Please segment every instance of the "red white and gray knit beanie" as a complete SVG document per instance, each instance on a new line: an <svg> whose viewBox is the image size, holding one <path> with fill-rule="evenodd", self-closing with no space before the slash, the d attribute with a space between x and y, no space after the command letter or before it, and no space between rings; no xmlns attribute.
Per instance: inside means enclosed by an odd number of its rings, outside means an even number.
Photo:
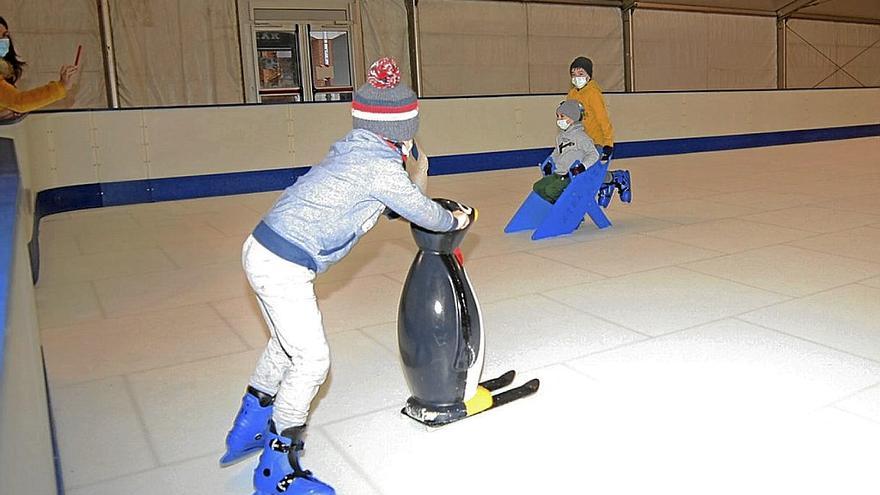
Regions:
<svg viewBox="0 0 880 495"><path fill-rule="evenodd" d="M355 91L352 104L353 127L369 130L391 141L400 142L413 139L418 129L418 101L414 92L405 84L401 82L400 70L394 58L386 57L378 60L372 64L368 72L367 82Z"/></svg>

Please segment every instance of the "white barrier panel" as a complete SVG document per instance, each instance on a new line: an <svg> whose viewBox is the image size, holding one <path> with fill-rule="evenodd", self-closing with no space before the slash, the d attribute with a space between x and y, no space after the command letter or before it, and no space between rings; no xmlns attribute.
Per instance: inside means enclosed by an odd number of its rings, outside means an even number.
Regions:
<svg viewBox="0 0 880 495"><path fill-rule="evenodd" d="M33 191L68 185L269 169L309 165L321 160L331 143L349 131L351 123L348 103L214 107L31 114L23 123L25 142L18 145L28 156ZM610 94L606 96L617 142L724 135L875 124L880 120L880 88L830 90ZM563 99L562 95L536 96L422 99L419 141L434 155L444 155L548 147L555 141L555 106Z"/></svg>

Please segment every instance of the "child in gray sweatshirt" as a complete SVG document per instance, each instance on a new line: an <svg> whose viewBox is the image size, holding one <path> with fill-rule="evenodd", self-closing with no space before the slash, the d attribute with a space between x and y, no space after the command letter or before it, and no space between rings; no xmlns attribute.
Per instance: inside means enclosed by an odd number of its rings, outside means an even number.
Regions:
<svg viewBox="0 0 880 495"><path fill-rule="evenodd" d="M417 225L437 232L464 228L470 219L462 212L451 212L424 195L408 176L403 163L418 127L418 102L415 94L400 80L400 71L393 59L383 58L371 65L368 81L355 92L352 104L353 130L332 146L327 156L285 191L246 240L243 249L243 265L272 336L255 369L232 428L227 437L227 452L220 461L224 466L262 449L262 455L253 475L256 495L288 493L333 494L333 489L299 466L299 453L310 404L329 371L330 356L313 287L314 278L344 257L365 233L375 225L383 212L390 210Z"/></svg>
<svg viewBox="0 0 880 495"><path fill-rule="evenodd" d="M545 176L534 184L533 190L547 201L554 203L568 185L570 179L568 172L575 174L580 173L599 159L599 154L594 143L586 133L581 122L583 110L581 104L575 100L565 100L557 107L556 114L559 131L556 138L556 145L551 154L542 165L542 171Z"/></svg>
<svg viewBox="0 0 880 495"><path fill-rule="evenodd" d="M597 147L586 132L582 124L584 108L577 100L569 99L562 102L556 109L557 125L560 130L556 139L556 145L551 154L541 165L544 177L534 184L533 190L548 202L555 203L570 182L570 177L581 173L600 159L601 147ZM598 203L605 208L609 204L615 188L619 191L621 199L627 203L631 202L631 184L629 171L625 170L606 171L604 183L599 190Z"/></svg>

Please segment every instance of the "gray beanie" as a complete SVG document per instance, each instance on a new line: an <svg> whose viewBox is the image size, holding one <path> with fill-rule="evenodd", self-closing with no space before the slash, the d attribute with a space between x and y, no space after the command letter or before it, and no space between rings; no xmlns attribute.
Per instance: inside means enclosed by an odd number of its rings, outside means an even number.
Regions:
<svg viewBox="0 0 880 495"><path fill-rule="evenodd" d="M368 130L389 140L399 142L413 139L418 129L418 101L414 92L401 82L400 71L395 60L389 56L375 61L369 69L367 81L353 95L352 107L353 127Z"/></svg>
<svg viewBox="0 0 880 495"><path fill-rule="evenodd" d="M583 107L577 100L569 99L562 102L555 111L570 118L575 122L582 121Z"/></svg>

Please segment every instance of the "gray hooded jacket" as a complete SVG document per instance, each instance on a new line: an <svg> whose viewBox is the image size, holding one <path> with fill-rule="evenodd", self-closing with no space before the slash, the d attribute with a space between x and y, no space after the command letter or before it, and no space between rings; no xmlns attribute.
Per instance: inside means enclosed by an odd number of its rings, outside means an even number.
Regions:
<svg viewBox="0 0 880 495"><path fill-rule="evenodd" d="M346 255L363 235L375 225L386 206L406 219L429 230L440 231L452 230L456 223L451 212L424 195L409 178L402 164L402 154L378 135L363 129L355 129L334 144L325 158L284 191L274 206L263 218L253 232L255 239L279 257L311 269L318 273L323 272Z"/></svg>
<svg viewBox="0 0 880 495"><path fill-rule="evenodd" d="M594 164L599 159L599 155L593 142L586 133L581 122L575 122L567 129L558 133L556 140L556 146L551 155L557 167L557 173L563 173L567 172L573 163L578 160L587 168Z"/></svg>

